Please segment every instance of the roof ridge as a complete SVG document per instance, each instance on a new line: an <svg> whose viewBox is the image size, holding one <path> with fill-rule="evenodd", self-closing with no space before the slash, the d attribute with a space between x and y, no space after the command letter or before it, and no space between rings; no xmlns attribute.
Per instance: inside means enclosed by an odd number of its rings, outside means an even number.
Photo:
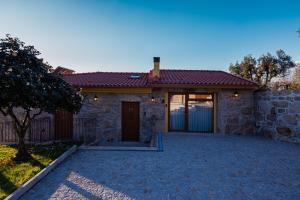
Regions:
<svg viewBox="0 0 300 200"><path fill-rule="evenodd" d="M107 72L101 71L97 71L95 72L84 72L76 73L68 74L64 74L64 76L80 75L91 74L101 74L99 73L106 74L149 74L146 72Z"/></svg>
<svg viewBox="0 0 300 200"><path fill-rule="evenodd" d="M219 70L212 70L198 69L161 69L159 70L170 71L196 71L211 72L223 72L225 71Z"/></svg>
<svg viewBox="0 0 300 200"><path fill-rule="evenodd" d="M149 72L121 72L105 71L97 71L93 72L84 72L68 74L64 74L64 76L80 75L89 74L97 74L101 73L112 74L149 74ZM213 70L197 69L159 69L162 71L194 71L211 72L223 72L225 71L219 70Z"/></svg>

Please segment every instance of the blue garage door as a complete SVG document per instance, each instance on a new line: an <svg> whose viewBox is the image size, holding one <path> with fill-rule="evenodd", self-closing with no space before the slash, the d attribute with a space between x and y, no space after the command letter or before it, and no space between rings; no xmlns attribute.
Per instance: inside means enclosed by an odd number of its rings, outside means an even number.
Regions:
<svg viewBox="0 0 300 200"><path fill-rule="evenodd" d="M213 94L175 94L170 96L170 110L169 127L171 131L180 131L201 132L213 132L213 101Z"/></svg>
<svg viewBox="0 0 300 200"><path fill-rule="evenodd" d="M189 101L188 104L188 130L192 132L213 132L212 128L213 126L213 102L211 101Z"/></svg>

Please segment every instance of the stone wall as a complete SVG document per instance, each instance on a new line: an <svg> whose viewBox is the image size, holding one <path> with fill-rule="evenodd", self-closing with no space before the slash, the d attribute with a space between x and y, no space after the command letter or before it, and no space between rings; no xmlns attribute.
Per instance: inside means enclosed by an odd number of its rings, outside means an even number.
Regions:
<svg viewBox="0 0 300 200"><path fill-rule="evenodd" d="M149 142L151 139L152 132L163 131L164 127L164 104L161 100L164 94L158 91L153 94L121 94L101 93L95 94L100 98L96 101L94 101L95 93L85 94L85 100L80 112L78 113L76 117L83 117L96 118L96 132L93 139L102 142L113 142L122 140L121 120L121 106L123 101L130 102L140 102L140 142ZM155 97L155 102L152 102L151 99L152 95L156 96ZM155 122L151 123L151 118L155 118Z"/></svg>
<svg viewBox="0 0 300 200"><path fill-rule="evenodd" d="M247 135L245 134L254 135L255 131L254 104L253 91L246 90L244 91L239 89L237 98L233 95L235 91L229 90L218 91L217 106L217 128L217 132L225 134L236 134Z"/></svg>
<svg viewBox="0 0 300 200"><path fill-rule="evenodd" d="M255 110L256 124L258 131L258 133L271 138L293 142L300 143L300 90L285 90L283 91L259 91L255 92Z"/></svg>

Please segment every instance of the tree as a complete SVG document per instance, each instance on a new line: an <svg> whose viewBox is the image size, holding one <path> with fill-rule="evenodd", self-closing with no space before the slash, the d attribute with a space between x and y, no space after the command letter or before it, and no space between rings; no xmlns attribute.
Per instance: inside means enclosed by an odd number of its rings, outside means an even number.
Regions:
<svg viewBox="0 0 300 200"><path fill-rule="evenodd" d="M256 64L256 60L250 55L247 56L246 55L241 63L236 62L236 64L231 64L229 68L230 72L234 74L237 74L250 80L255 81L256 67L255 69Z"/></svg>
<svg viewBox="0 0 300 200"><path fill-rule="evenodd" d="M298 83L296 84L300 84L300 63L298 63L293 74L293 82Z"/></svg>
<svg viewBox="0 0 300 200"><path fill-rule="evenodd" d="M268 53L269 54L263 55L258 59L257 72L257 74L256 74L258 82L263 86L265 87L270 83L273 78L278 76L278 72L279 73L277 68L278 64L277 60L275 57Z"/></svg>
<svg viewBox="0 0 300 200"><path fill-rule="evenodd" d="M261 87L267 87L274 78L283 78L287 76L290 69L295 67L295 64L291 57L282 50L278 50L276 53L276 56L274 56L269 53L260 57L256 60L256 59L249 55L244 57L243 61L241 63L231 64L229 67L229 71L234 74L238 75L242 77L250 80L255 81L261 85Z"/></svg>
<svg viewBox="0 0 300 200"><path fill-rule="evenodd" d="M51 67L41 59L37 57L41 54L32 46L25 46L24 42L20 41L18 38L14 38L7 34L6 38L0 40L0 112L5 116L9 116L12 120L15 131L18 137L18 150L14 159L17 161L22 161L27 160L29 156L24 143L24 137L32 121L43 112L53 113L58 110L65 110L71 112L78 112L81 107L83 98L78 89L73 87L65 81L63 79L60 75L50 73Z"/></svg>

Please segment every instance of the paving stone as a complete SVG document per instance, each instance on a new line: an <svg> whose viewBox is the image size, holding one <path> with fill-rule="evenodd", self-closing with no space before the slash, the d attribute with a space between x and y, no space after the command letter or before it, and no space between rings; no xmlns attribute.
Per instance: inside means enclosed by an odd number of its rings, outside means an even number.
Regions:
<svg viewBox="0 0 300 200"><path fill-rule="evenodd" d="M164 137L164 152L110 151L80 150L63 163L40 182L22 198L26 200L61 199L147 199L249 199L270 199L277 200L300 199L300 146L267 139L261 137L239 136L216 136L189 134L171 134Z"/></svg>

